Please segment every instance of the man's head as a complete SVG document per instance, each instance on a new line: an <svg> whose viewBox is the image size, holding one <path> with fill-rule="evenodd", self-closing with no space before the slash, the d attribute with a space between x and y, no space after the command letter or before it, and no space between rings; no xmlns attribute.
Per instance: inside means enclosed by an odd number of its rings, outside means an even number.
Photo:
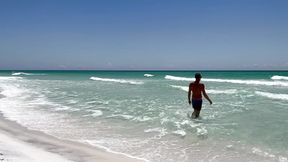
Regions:
<svg viewBox="0 0 288 162"><path fill-rule="evenodd" d="M195 73L195 78L197 79L201 79L202 77L200 73Z"/></svg>

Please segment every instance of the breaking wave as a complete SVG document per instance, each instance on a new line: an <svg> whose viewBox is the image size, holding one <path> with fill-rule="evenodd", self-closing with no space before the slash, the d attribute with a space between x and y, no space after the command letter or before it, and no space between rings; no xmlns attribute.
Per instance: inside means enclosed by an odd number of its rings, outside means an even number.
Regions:
<svg viewBox="0 0 288 162"><path fill-rule="evenodd" d="M175 76L167 75L166 74L165 79L171 80L182 81L192 81L195 79L193 78L179 77Z"/></svg>
<svg viewBox="0 0 288 162"><path fill-rule="evenodd" d="M11 74L14 76L25 75L47 75L45 74L37 73L39 74L35 73L31 73L19 72L15 72Z"/></svg>
<svg viewBox="0 0 288 162"><path fill-rule="evenodd" d="M153 77L155 75L149 74L144 74L145 77Z"/></svg>
<svg viewBox="0 0 288 162"><path fill-rule="evenodd" d="M288 76L283 76L275 75L270 78L273 80L288 80Z"/></svg>
<svg viewBox="0 0 288 162"><path fill-rule="evenodd" d="M228 79L209 79L203 78L200 80L207 82L212 82L229 83L240 84L255 85L259 85L276 86L288 86L288 82L274 81L256 80L246 80ZM167 76L166 74L165 79L171 80L182 81L193 81L194 79L195 78L179 77L168 75Z"/></svg>
<svg viewBox="0 0 288 162"><path fill-rule="evenodd" d="M130 80L118 79L106 78L94 77L90 77L91 80L100 81L109 82L113 82L127 84L132 84L137 85L144 84L143 82Z"/></svg>
<svg viewBox="0 0 288 162"><path fill-rule="evenodd" d="M0 76L0 80L19 80L24 78L21 77L12 77Z"/></svg>
<svg viewBox="0 0 288 162"><path fill-rule="evenodd" d="M284 94L272 93L259 91L255 91L256 94L261 96L273 99L288 100L288 94Z"/></svg>

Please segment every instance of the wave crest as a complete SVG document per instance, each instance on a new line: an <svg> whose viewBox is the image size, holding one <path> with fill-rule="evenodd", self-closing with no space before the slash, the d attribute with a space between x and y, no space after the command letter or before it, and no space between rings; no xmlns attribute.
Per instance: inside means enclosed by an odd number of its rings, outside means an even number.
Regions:
<svg viewBox="0 0 288 162"><path fill-rule="evenodd" d="M19 80L24 78L21 77L13 77L7 76L9 77L4 76L0 76L0 81L3 80L3 81L8 80Z"/></svg>
<svg viewBox="0 0 288 162"><path fill-rule="evenodd" d="M288 76L283 76L275 75L270 78L273 80L288 80Z"/></svg>
<svg viewBox="0 0 288 162"><path fill-rule="evenodd" d="M137 85L144 84L143 82L137 81L128 80L120 79L105 78L95 77L90 77L91 80L100 81L109 82L113 82L127 84L132 84Z"/></svg>
<svg viewBox="0 0 288 162"><path fill-rule="evenodd" d="M265 92L259 91L255 91L256 94L261 96L273 99L288 100L288 94L281 94L275 93Z"/></svg>
<svg viewBox="0 0 288 162"><path fill-rule="evenodd" d="M259 85L276 86L288 86L288 82L274 81L256 80L247 80L229 79L215 79L203 78L202 81L209 82L214 82L227 83L240 84L255 85ZM195 79L193 78L179 77L168 75L167 76L166 74L165 79L171 80L182 81L192 81Z"/></svg>
<svg viewBox="0 0 288 162"><path fill-rule="evenodd" d="M20 72L13 72L15 73L10 74L14 76L25 75L29 75L27 76L32 75L45 75L47 74L43 74L37 73L39 74L34 73L30 73Z"/></svg>
<svg viewBox="0 0 288 162"><path fill-rule="evenodd" d="M155 75L149 74L144 74L145 77L153 77Z"/></svg>
<svg viewBox="0 0 288 162"><path fill-rule="evenodd" d="M170 80L183 81L192 81L195 79L193 78L179 77L175 76L167 75L166 74L165 79Z"/></svg>

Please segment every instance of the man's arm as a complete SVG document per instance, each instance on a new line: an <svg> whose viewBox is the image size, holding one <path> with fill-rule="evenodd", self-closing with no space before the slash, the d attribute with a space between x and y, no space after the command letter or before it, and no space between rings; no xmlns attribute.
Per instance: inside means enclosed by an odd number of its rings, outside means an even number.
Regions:
<svg viewBox="0 0 288 162"><path fill-rule="evenodd" d="M192 85L190 84L189 84L188 97L188 103L191 104L191 95L192 87L191 89Z"/></svg>
<svg viewBox="0 0 288 162"><path fill-rule="evenodd" d="M203 84L203 96L208 100L211 105L212 103L212 102L207 94L205 90L205 86Z"/></svg>

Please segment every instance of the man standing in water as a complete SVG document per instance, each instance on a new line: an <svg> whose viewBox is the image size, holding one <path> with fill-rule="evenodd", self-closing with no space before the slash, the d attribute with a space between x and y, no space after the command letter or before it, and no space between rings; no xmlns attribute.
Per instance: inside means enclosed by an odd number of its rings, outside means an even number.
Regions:
<svg viewBox="0 0 288 162"><path fill-rule="evenodd" d="M189 106L191 103L191 91L192 93L192 104L194 111L191 117L194 118L198 118L202 107L202 94L203 92L203 96L212 104L212 102L208 96L205 91L205 87L204 84L200 83L201 77L202 77L200 73L196 73L195 76L195 81L190 83L189 88L188 94L188 98Z"/></svg>

